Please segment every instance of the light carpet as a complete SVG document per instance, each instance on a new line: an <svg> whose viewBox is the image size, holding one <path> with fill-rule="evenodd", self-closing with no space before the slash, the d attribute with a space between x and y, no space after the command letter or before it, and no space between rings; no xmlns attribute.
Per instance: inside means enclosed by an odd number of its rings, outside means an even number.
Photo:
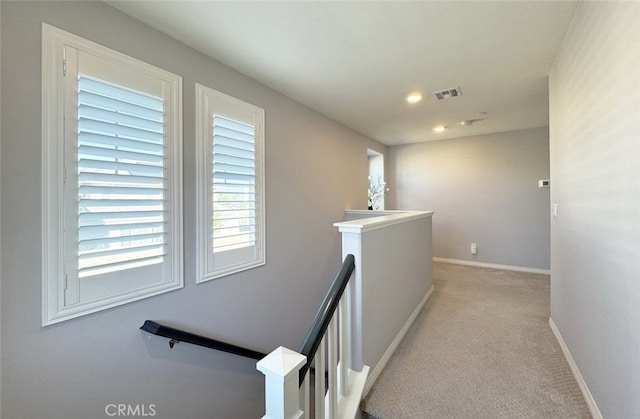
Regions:
<svg viewBox="0 0 640 419"><path fill-rule="evenodd" d="M440 263L434 263L435 290L362 404L364 418L389 419L416 418L475 418L592 418L583 397L549 325L549 276Z"/></svg>

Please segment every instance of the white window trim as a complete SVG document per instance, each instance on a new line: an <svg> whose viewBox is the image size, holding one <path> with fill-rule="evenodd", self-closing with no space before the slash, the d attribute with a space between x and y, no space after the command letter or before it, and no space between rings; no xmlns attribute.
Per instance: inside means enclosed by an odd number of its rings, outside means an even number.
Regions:
<svg viewBox="0 0 640 419"><path fill-rule="evenodd" d="M181 77L49 25L43 22L42 30L42 244L42 325L46 326L180 288L184 286L183 271L182 190L182 81ZM169 82L171 100L167 102L170 128L171 148L168 168L170 172L171 192L170 202L171 226L170 257L172 261L171 281L141 289L121 295L110 296L99 300L77 304L72 307L65 307L64 300L65 287L64 268L64 253L62 183L64 175L64 97L61 93L64 87L63 49L65 45L89 52L96 56Z"/></svg>
<svg viewBox="0 0 640 419"><path fill-rule="evenodd" d="M265 240L266 235L265 216L265 171L264 158L265 118L263 109L205 86L196 83L196 138L198 159L196 167L197 173L197 191L196 195L197 217L197 250L196 254L197 272L196 282L200 283L264 265L266 261ZM250 261L223 268L211 266L208 255L212 252L212 247L209 234L210 226L209 200L211 187L211 175L210 171L212 157L210 131L211 118L216 107L237 109L243 112L252 114L255 122L255 140L256 188L255 192L256 208L256 243L257 249L256 256Z"/></svg>

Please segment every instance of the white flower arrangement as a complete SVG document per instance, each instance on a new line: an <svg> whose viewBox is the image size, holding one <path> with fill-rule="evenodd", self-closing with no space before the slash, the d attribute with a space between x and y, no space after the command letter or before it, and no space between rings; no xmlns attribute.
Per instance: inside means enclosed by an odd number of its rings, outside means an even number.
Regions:
<svg viewBox="0 0 640 419"><path fill-rule="evenodd" d="M386 182L381 181L380 175L375 178L372 176L368 176L368 203L369 209L376 209L376 210L380 208L379 200L384 197L385 191Z"/></svg>

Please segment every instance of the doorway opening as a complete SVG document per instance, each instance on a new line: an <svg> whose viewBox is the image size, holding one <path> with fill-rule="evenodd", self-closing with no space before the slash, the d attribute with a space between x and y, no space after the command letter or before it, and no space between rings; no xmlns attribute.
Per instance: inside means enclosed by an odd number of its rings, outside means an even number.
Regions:
<svg viewBox="0 0 640 419"><path fill-rule="evenodd" d="M378 210L385 210L385 197L386 183L384 180L384 155L374 150L367 149L368 167L368 205L369 209Z"/></svg>

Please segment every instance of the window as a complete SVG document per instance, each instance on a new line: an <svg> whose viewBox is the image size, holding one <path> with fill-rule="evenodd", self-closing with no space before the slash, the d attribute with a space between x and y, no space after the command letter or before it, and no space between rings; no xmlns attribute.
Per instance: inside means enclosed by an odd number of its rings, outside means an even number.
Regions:
<svg viewBox="0 0 640 419"><path fill-rule="evenodd" d="M181 78L170 73L47 25L43 26L43 326L144 298L182 287L181 144Z"/></svg>
<svg viewBox="0 0 640 419"><path fill-rule="evenodd" d="M201 85L196 84L197 106L198 182L198 283L265 264L264 203L264 110Z"/></svg>

